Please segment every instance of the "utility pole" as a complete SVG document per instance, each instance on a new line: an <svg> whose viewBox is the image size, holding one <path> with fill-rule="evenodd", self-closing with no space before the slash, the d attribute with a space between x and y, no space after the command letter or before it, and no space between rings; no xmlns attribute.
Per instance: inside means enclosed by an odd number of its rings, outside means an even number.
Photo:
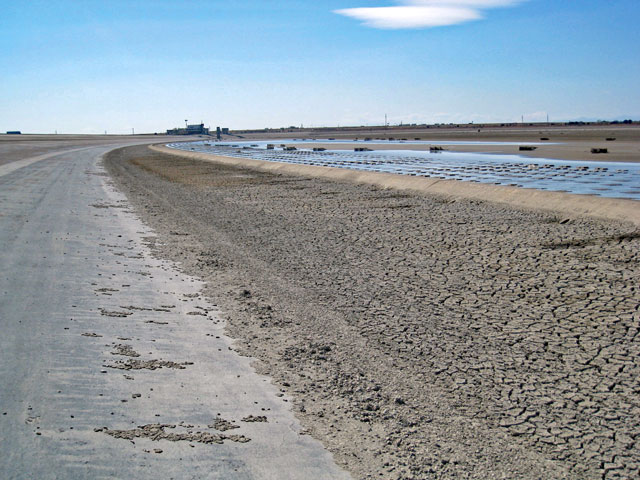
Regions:
<svg viewBox="0 0 640 480"><path fill-rule="evenodd" d="M134 128L132 128L132 135L135 135L134 130Z"/></svg>

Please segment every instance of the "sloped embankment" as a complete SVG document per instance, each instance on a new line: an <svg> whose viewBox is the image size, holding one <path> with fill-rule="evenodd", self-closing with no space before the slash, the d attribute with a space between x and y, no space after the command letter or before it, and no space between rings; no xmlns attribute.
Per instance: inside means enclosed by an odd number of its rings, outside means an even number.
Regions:
<svg viewBox="0 0 640 480"><path fill-rule="evenodd" d="M640 431L640 406L635 399L640 388L640 345L638 340L640 241L630 224L575 220L476 201L413 194L327 180L274 174L159 154L141 146L112 152L104 163L144 220L158 232L157 254L180 262L185 270L208 281L208 294L226 313L229 333L238 340L238 348L259 360L259 366L295 397L295 407L306 428L333 451L337 459L359 478L601 478L638 475L640 462L636 439Z"/></svg>

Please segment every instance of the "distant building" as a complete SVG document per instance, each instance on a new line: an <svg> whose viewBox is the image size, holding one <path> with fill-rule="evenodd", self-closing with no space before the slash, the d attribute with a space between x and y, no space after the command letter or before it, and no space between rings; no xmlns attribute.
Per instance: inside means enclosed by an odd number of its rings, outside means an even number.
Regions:
<svg viewBox="0 0 640 480"><path fill-rule="evenodd" d="M21 131L7 131L6 134L11 135L20 135L21 133Z"/></svg>
<svg viewBox="0 0 640 480"><path fill-rule="evenodd" d="M209 129L205 127L203 123L199 124L191 125L187 125L187 133L188 135L195 134L209 134Z"/></svg>
<svg viewBox="0 0 640 480"><path fill-rule="evenodd" d="M205 127L203 123L200 124L188 125L187 124L186 128L179 128L171 129L167 130L167 135L209 135L209 128Z"/></svg>
<svg viewBox="0 0 640 480"><path fill-rule="evenodd" d="M216 130L216 138L221 141L221 137L224 133L224 135L229 135L229 128L222 127L217 127Z"/></svg>

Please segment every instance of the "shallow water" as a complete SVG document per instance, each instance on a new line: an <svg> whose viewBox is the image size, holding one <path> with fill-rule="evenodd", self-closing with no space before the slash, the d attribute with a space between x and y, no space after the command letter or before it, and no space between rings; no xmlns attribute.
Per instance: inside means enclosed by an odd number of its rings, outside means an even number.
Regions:
<svg viewBox="0 0 640 480"><path fill-rule="evenodd" d="M276 141L217 143L205 141L167 144L169 148L240 158L289 163L354 169L435 178L476 182L600 196L640 200L640 163L576 161L530 158L517 155L504 155L480 153L415 151L409 150L381 150L366 152L357 152L337 149L317 152L302 148L292 151L285 151L281 148L270 150L265 149L268 143L277 145L294 143L303 144L308 141ZM405 143L422 143L442 145L451 144L471 144L502 145L511 143L499 142L414 142Z"/></svg>
<svg viewBox="0 0 640 480"><path fill-rule="evenodd" d="M335 150L343 150L345 144L362 143L362 146L371 145L392 145L396 144L407 145L475 145L495 146L504 145L555 145L559 143L545 141L543 142L511 142L489 141L468 141L430 140L402 140L398 139L391 140L377 139L365 140L362 138L356 139L288 139L270 140L266 141L262 140L249 142L241 142L242 145L258 145L259 148L266 148L267 144L281 145L286 143L287 145L336 144ZM239 143L225 142L220 144L235 145ZM352 151L352 148L347 149Z"/></svg>

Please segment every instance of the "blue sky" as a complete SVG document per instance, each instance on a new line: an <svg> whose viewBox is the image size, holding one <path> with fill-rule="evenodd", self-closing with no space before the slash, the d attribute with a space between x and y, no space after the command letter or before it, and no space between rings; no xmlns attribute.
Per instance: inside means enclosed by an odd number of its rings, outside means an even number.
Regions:
<svg viewBox="0 0 640 480"><path fill-rule="evenodd" d="M391 123L503 122L520 120L541 121L549 114L550 120L640 118L640 0L324 0L294 1L142 0L0 1L0 131L18 129L25 132L102 133L152 132L203 120L207 125L246 128L383 124L385 112Z"/></svg>

